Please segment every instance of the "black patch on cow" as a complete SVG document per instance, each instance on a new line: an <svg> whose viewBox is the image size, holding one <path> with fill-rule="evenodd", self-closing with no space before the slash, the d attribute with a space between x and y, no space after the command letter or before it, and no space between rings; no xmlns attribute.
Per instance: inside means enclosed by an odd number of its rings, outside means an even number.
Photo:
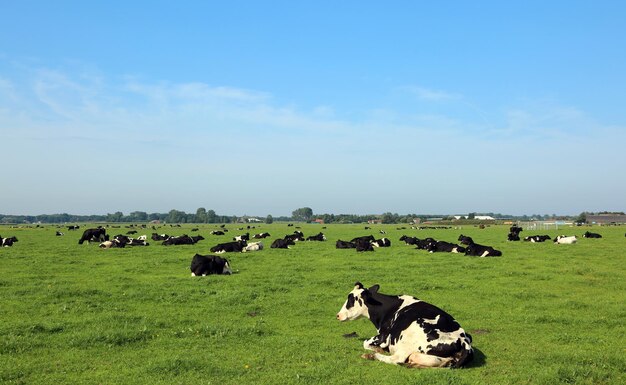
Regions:
<svg viewBox="0 0 626 385"><path fill-rule="evenodd" d="M427 346L427 354L433 355L441 357L449 357L453 356L463 349L462 343L460 338L455 341L455 342L447 344L445 343L440 343L434 346L430 345Z"/></svg>
<svg viewBox="0 0 626 385"><path fill-rule="evenodd" d="M355 303L355 298L353 294L351 292L348 296L348 298L346 304L346 309L349 309L353 307Z"/></svg>

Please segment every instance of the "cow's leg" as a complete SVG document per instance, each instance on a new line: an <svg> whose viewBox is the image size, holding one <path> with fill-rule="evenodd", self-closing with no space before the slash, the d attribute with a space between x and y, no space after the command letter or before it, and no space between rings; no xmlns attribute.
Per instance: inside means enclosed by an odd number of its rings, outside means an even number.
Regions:
<svg viewBox="0 0 626 385"><path fill-rule="evenodd" d="M444 367L449 366L452 360L452 358L447 357L447 358L415 352L408 356L406 361L406 365L412 368L421 368Z"/></svg>
<svg viewBox="0 0 626 385"><path fill-rule="evenodd" d="M364 341L363 345L364 349L374 351L378 353L382 353L385 351L384 350L381 343L381 337L378 335ZM363 355L364 358L367 358L366 355Z"/></svg>

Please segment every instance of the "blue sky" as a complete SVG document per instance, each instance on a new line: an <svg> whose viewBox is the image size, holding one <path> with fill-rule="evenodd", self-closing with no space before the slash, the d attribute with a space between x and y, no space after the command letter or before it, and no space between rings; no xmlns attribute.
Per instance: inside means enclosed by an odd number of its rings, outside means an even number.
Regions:
<svg viewBox="0 0 626 385"><path fill-rule="evenodd" d="M309 206L316 213L441 213L496 212L512 214L577 214L583 211L625 210L626 82L626 3L616 1L430 2L319 1L313 2L155 2L13 1L0 5L0 141L5 175L1 190L0 214L102 214L115 212L211 209L223 215L290 215L295 208Z"/></svg>

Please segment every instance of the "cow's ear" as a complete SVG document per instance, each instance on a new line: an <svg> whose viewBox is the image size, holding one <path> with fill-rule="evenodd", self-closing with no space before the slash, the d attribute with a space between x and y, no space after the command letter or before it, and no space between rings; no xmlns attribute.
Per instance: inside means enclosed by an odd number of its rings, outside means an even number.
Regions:
<svg viewBox="0 0 626 385"><path fill-rule="evenodd" d="M357 281L355 284L355 289L363 289L364 287L362 283Z"/></svg>
<svg viewBox="0 0 626 385"><path fill-rule="evenodd" d="M376 284L369 288L369 291L372 293L377 293L379 289L379 284Z"/></svg>

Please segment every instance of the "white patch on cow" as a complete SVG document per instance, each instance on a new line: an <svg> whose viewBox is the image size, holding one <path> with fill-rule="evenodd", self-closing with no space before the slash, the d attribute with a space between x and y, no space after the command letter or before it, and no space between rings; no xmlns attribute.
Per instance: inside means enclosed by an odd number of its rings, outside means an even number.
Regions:
<svg viewBox="0 0 626 385"><path fill-rule="evenodd" d="M192 272L191 275L193 277L195 277L196 276L194 272Z"/></svg>
<svg viewBox="0 0 626 385"><path fill-rule="evenodd" d="M223 249L215 252L216 254L220 254L225 253L225 249L224 251Z"/></svg>
<svg viewBox="0 0 626 385"><path fill-rule="evenodd" d="M483 254L482 253L481 257L487 257L489 254L489 250L485 250Z"/></svg>
<svg viewBox="0 0 626 385"><path fill-rule="evenodd" d="M232 274L232 270L228 262L225 262L224 268L223 269L222 274Z"/></svg>
<svg viewBox="0 0 626 385"><path fill-rule="evenodd" d="M362 293L364 292L364 289L357 286L348 294L353 296L354 300L353 305L349 308L347 307L349 299L346 301L339 312L337 313L336 318L340 321L354 320L363 317L369 318L369 312L367 307L364 302L365 301L362 297Z"/></svg>

